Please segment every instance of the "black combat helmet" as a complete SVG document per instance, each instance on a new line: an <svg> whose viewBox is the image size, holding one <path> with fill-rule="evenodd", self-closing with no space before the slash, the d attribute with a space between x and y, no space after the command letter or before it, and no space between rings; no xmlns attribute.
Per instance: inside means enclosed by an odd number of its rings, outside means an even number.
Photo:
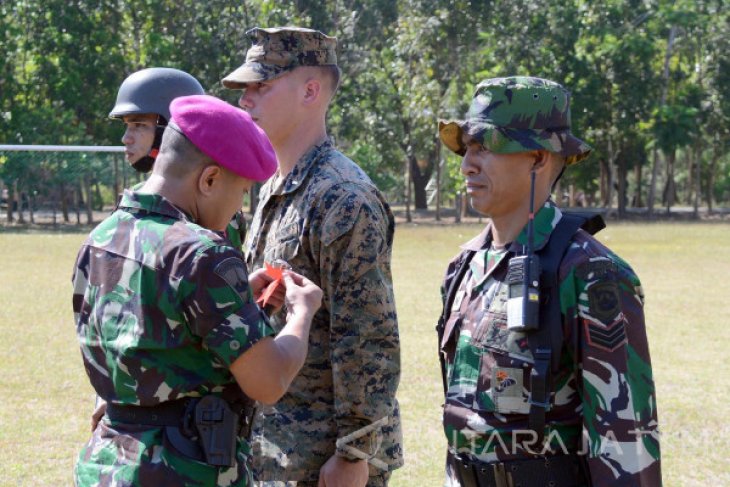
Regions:
<svg viewBox="0 0 730 487"><path fill-rule="evenodd" d="M147 155L132 163L132 167L143 174L149 172L152 168L160 146L163 132L170 118L170 103L177 97L206 94L203 88L194 77L187 73L178 69L157 67L144 69L131 74L123 82L119 88L115 105L109 115L110 118L119 119L127 115L142 114L157 114L157 127L153 144L150 151Z"/></svg>
<svg viewBox="0 0 730 487"><path fill-rule="evenodd" d="M115 105L109 115L110 118L121 119L124 115L139 114L157 114L165 119L163 125L169 121L170 115L169 106L173 99L183 96L206 94L203 87L193 76L181 70L170 68L148 68L133 73L124 80L119 89Z"/></svg>

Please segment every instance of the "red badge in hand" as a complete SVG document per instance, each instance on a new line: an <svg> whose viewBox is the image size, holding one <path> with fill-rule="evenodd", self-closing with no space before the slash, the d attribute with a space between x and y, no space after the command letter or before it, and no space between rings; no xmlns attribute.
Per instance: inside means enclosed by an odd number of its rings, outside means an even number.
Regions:
<svg viewBox="0 0 730 487"><path fill-rule="evenodd" d="M273 265L266 262L265 263L266 274L273 279L268 285L256 302L263 308L267 306L271 297L276 291L281 284L283 279L283 270L292 268L289 264L281 260L275 260Z"/></svg>

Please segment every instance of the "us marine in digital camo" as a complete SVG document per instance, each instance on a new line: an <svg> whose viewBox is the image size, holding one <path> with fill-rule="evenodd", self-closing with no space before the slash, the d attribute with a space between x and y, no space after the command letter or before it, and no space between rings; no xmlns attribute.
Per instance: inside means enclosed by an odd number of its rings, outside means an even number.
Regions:
<svg viewBox="0 0 730 487"><path fill-rule="evenodd" d="M75 484L83 486L249 486L252 481L249 466L251 452L248 440L253 400L271 404L281 397L306 358L310 321L321 303L322 291L311 281L293 272L284 273L285 290L270 298L275 309L287 304L286 324L276 336L266 315L253 300L271 280L263 271L248 275L242 253L220 234L254 182L267 179L276 167L275 153L264 133L243 111L213 97L199 95L174 99L153 173L140 189L125 191L117 210L94 229L78 253L73 279L73 306L84 367L97 394L107 402L106 412L80 454L75 469Z"/></svg>
<svg viewBox="0 0 730 487"><path fill-rule="evenodd" d="M265 487L295 484L299 487L313 485L381 486L387 484L391 472L403 464L401 424L396 392L400 376L400 347L390 265L395 222L388 203L366 174L353 161L335 149L326 129L326 112L338 87L340 76L336 53L337 39L311 29L286 27L266 29L256 28L248 32L253 44L247 53L245 63L223 79L224 87L243 90L239 103L267 133L277 154L278 171L262 188L246 245L247 261L253 269L280 258L321 286L325 294L322 309L315 317L310 338L310 352L305 365L285 396L274 406L265 408L255 417L253 442L255 474ZM272 316L272 324L277 330L283 323L281 314Z"/></svg>
<svg viewBox="0 0 730 487"><path fill-rule="evenodd" d="M589 233L596 230L595 220L560 210L550 198L551 189L564 170L589 155L591 148L571 133L569 94L563 87L551 81L530 77L490 78L478 84L465 120L439 123L440 138L447 147L463 157L461 166L472 207L490 219L482 233L465 245L448 267L443 287L444 309L438 328L445 396L443 423L448 443L447 486L661 486L660 457L656 399L643 313L644 296L639 279L629 265Z"/></svg>

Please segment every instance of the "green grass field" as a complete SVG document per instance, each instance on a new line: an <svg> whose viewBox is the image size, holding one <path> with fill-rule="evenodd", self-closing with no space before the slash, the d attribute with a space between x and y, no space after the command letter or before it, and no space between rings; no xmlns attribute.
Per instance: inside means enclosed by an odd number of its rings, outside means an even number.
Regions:
<svg viewBox="0 0 730 487"><path fill-rule="evenodd" d="M646 313L658 396L662 441L664 484L670 486L730 485L730 464L725 460L730 449L729 360L730 328L730 227L726 224L612 224L598 236L631 264L642 279L647 298ZM81 363L72 315L70 278L76 252L85 235L69 233L21 233L0 231L0 342L3 371L0 380L0 486L71 486L71 472L77 453L88 436L88 425L93 395ZM402 342L403 372L399 393L404 423L406 466L394 475L391 486L441 486L445 444L440 425L441 389L435 345L434 325L440 311L438 289L447 261L458 251L458 245L479 232L479 226L398 226L393 268Z"/></svg>

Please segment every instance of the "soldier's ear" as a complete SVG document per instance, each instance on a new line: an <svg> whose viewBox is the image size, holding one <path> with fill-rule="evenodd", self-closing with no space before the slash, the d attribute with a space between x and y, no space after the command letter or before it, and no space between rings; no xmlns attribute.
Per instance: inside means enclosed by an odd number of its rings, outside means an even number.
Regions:
<svg viewBox="0 0 730 487"><path fill-rule="evenodd" d="M544 170L548 165L550 158L550 152L543 150L537 150L533 152L534 158L533 165L532 163L531 170L538 172Z"/></svg>
<svg viewBox="0 0 730 487"><path fill-rule="evenodd" d="M312 76L307 79L304 85L304 97L303 102L308 105L316 101L319 97L322 90L322 84L320 80L316 77Z"/></svg>
<svg viewBox="0 0 730 487"><path fill-rule="evenodd" d="M223 174L221 167L216 164L210 164L203 169L198 176L197 183L198 190L203 194L207 196L211 194L214 190L217 182L222 178Z"/></svg>

